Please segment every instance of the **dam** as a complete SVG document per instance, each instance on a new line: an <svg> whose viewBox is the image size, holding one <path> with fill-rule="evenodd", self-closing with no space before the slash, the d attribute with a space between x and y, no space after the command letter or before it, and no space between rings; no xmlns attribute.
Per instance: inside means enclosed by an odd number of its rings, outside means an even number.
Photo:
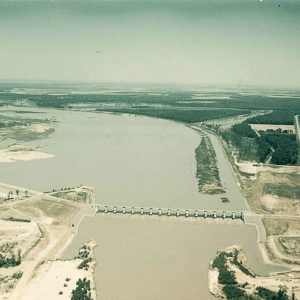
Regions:
<svg viewBox="0 0 300 300"><path fill-rule="evenodd" d="M141 215L156 216L178 217L193 218L200 218L223 219L239 219L243 221L245 216L243 211L223 211L211 210L189 209L163 208L142 207L118 206L102 205L98 204L92 204L91 206L95 211L96 213L113 214Z"/></svg>

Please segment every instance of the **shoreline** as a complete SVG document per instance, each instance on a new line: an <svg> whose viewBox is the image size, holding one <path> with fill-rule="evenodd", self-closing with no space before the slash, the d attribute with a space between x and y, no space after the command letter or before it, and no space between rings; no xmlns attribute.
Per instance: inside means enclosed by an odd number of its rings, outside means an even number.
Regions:
<svg viewBox="0 0 300 300"><path fill-rule="evenodd" d="M233 293L239 292L246 297L249 295L253 295L257 293L262 289L266 289L276 294L281 288L286 288L289 296L295 292L296 297L300 296L299 282L300 284L299 278L297 275L300 271L295 270L290 272L278 272L273 273L268 276L259 276L248 267L248 258L243 247L238 245L234 245L226 248L217 254L217 256L210 262L209 269L209 290L211 294L218 298L225 296L228 292ZM226 281L225 278L225 274L227 274Z"/></svg>
<svg viewBox="0 0 300 300"><path fill-rule="evenodd" d="M42 298L48 300L50 300L58 298L64 300L68 300L75 289L79 286L77 285L80 280L86 280L90 282L92 299L96 300L96 285L94 275L96 265L95 248L97 246L95 242L91 241L83 244L78 251L78 255L70 259L62 259L48 260L37 269L34 276L20 293L21 298L25 300L38 300ZM45 288L49 292L45 295L43 292Z"/></svg>
<svg viewBox="0 0 300 300"><path fill-rule="evenodd" d="M36 151L35 148L22 145L23 144L15 144L10 146L3 149L0 149L0 163L12 163L18 161L29 161L43 159L47 159L55 157L54 155L49 153L40 151Z"/></svg>

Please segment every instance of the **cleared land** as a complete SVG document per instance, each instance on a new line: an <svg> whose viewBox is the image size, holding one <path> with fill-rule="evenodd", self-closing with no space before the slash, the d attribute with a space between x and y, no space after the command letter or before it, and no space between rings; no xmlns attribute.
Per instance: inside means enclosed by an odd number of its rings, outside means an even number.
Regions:
<svg viewBox="0 0 300 300"><path fill-rule="evenodd" d="M300 199L299 194L300 166L276 166L256 164L249 162L234 163L234 165L241 185L243 194L247 199L252 211L265 215L264 222L267 233L267 239L265 246L269 259L274 262L288 265L292 268L297 268L300 262L300 258L296 251L299 249L300 232L299 228L300 220Z"/></svg>
<svg viewBox="0 0 300 300"><path fill-rule="evenodd" d="M89 242L82 247L79 251L79 255L73 259L69 260L61 260L47 261L40 267L35 276L21 292L20 299L25 300L38 300L42 299L47 300L59 299L66 300L73 299L71 295L74 295L76 289L76 285L79 280L86 280L90 282L91 288L85 299L83 295L77 299L95 300L96 298L95 286L93 276L96 262L94 252L95 243Z"/></svg>
<svg viewBox="0 0 300 300"><path fill-rule="evenodd" d="M266 246L268 250L270 258L274 261L278 263L291 264L296 265L300 265L300 217L293 220L289 218L281 218L269 217L264 219L264 223L266 228L267 233L267 237Z"/></svg>
<svg viewBox="0 0 300 300"><path fill-rule="evenodd" d="M39 267L44 261L57 258L68 243L72 237L71 228L71 221L76 214L80 209L79 205L69 201L48 196L41 196L37 195L23 200L12 200L4 202L0 207L0 218L5 226L1 227L1 235L5 237L7 242L13 246L14 252L20 252L20 264L6 268L0 268L0 278L5 278L6 281L14 280L7 289L7 285L0 285L2 297L4 299L19 299L19 293L25 288L32 278ZM21 233L14 236L14 226L20 229ZM16 273L23 275L15 280ZM4 220L16 220L14 221L3 221ZM30 229L30 233L26 234Z"/></svg>

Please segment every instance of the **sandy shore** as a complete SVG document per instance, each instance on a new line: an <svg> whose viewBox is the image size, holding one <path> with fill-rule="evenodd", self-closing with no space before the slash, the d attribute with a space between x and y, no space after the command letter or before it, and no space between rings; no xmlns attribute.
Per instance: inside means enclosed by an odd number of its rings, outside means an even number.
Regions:
<svg viewBox="0 0 300 300"><path fill-rule="evenodd" d="M242 290L249 295L254 295L257 291L257 287L262 287L274 292L277 293L281 287L286 288L288 294L290 297L294 291L297 300L300 295L300 281L299 277L300 271L296 272L290 272L277 274L273 274L269 276L258 276L251 271L247 266L247 258L243 248L237 245L235 245L228 248L223 251L227 254L229 254L226 259L226 265L228 270L233 272L236 280L235 286ZM211 262L209 270L209 289L212 294L218 298L224 298L223 288L225 286L218 281L219 272L218 268L214 268L212 262ZM242 264L245 270L243 270L235 263L233 258L235 254L236 253L237 257L237 261Z"/></svg>
<svg viewBox="0 0 300 300"><path fill-rule="evenodd" d="M52 158L55 156L54 155L47 153L39 151L37 151L32 148L20 145L14 145L4 149L0 149L0 163L7 163L17 161L27 161L39 159L45 159Z"/></svg>
<svg viewBox="0 0 300 300"><path fill-rule="evenodd" d="M45 262L39 269L35 276L24 288L18 299L27 300L49 300L58 299L67 300L71 299L72 290L76 289L76 282L80 279L86 278L86 279L91 281L92 293L92 298L96 300L93 275L96 263L94 253L94 247L97 245L93 242L90 242L84 245L90 249L89 257L91 257L92 261L90 265L87 269L82 268L80 269L77 267L83 262L83 258L76 258L69 260L58 260Z"/></svg>
<svg viewBox="0 0 300 300"><path fill-rule="evenodd" d="M30 229L36 223L42 236L36 241L32 241L29 246L30 251L26 251L25 255L22 254L22 260L21 264L15 267L6 269L5 275L1 269L0 276L4 275L11 279L15 272L21 272L22 276L14 284L9 290L5 289L3 294L0 293L0 299L23 299L23 293L35 278L37 273L43 265L45 261L53 260L60 257L61 252L70 241L73 236L71 229L71 222L74 217L80 210L81 206L75 203L66 200L44 195L37 195L27 199L6 202L1 205L1 209L0 218L8 218L12 217L22 219L31 220L31 223L18 222L14 222L9 226L3 227L3 234L9 235L10 231L14 236L11 241L15 243L17 248L25 244L21 242L21 236L24 241L26 225ZM19 227L22 232L19 238L15 236L12 226ZM52 268L59 268L59 263L58 266L50 264L50 275ZM40 290L45 291L42 287Z"/></svg>

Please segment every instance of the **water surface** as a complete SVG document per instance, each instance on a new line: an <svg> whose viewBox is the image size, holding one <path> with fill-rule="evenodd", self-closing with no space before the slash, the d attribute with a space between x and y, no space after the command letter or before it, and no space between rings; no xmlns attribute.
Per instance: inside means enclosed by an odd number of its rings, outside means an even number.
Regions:
<svg viewBox="0 0 300 300"><path fill-rule="evenodd" d="M142 117L98 113L55 110L45 110L37 109L44 113L39 114L41 118L50 118L55 117L57 121L55 132L43 141L35 141L26 144L35 145L42 143L50 144L38 150L55 154L54 158L43 160L37 160L24 162L20 161L4 165L0 170L1 181L12 184L42 191L48 191L54 188L69 187L85 184L95 188L97 202L102 204L117 205L176 208L226 209L245 209L245 204L235 188L234 179L225 187L229 190L234 189L231 193L232 202L224 204L220 199L220 195L210 196L199 193L196 176L195 149L201 141L200 134L181 124L169 121ZM223 177L226 182L228 176L232 176L230 172L225 172ZM221 168L226 163L223 157ZM16 114L12 111L10 115Z"/></svg>
<svg viewBox="0 0 300 300"><path fill-rule="evenodd" d="M111 300L138 300L142 299L149 300L157 299L172 300L178 299L205 300L215 299L208 291L208 270L209 264L218 251L235 244L243 245L249 258L249 264L252 269L259 274L264 275L276 268L264 264L256 243L256 232L255 227L245 225L241 222L228 222L213 220L195 220L141 216L98 215L94 218L85 218L80 227L78 234L73 242L65 252L64 257L69 258L74 256L82 244L91 239L96 240L98 245L96 249L97 264L95 275L98 299Z"/></svg>

